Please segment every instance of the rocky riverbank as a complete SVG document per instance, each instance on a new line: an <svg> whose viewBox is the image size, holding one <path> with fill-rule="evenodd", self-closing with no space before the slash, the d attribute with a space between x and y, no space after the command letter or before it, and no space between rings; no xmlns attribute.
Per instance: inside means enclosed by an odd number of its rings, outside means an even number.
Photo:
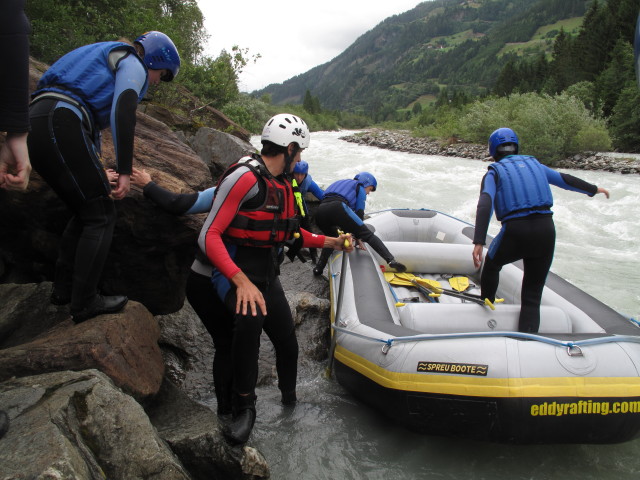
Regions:
<svg viewBox="0 0 640 480"><path fill-rule="evenodd" d="M452 139L448 142L437 141L426 138L414 138L409 131L371 130L339 138L349 142L402 152L431 155L449 156L490 161L486 145L473 144L461 142L456 139ZM585 152L559 161L554 164L554 168L563 168L585 170L597 170L613 172L624 174L640 174L640 159L635 156L626 157L621 154L612 154L596 152Z"/></svg>

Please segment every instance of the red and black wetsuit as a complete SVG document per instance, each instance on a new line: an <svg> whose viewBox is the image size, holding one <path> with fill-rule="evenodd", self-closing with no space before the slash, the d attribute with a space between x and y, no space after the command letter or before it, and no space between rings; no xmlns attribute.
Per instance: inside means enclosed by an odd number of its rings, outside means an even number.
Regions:
<svg viewBox="0 0 640 480"><path fill-rule="evenodd" d="M260 157L256 155L246 164L236 164L227 171L217 188L211 210L203 227L199 239L201 254L191 269L202 274L190 276L187 288L189 299L214 339L216 350L214 362L214 379L219 406L224 392L229 391L231 381L236 392L254 394L258 370L258 358L261 333L263 329L275 347L279 389L284 393L294 391L296 383L298 347L292 315L278 276L278 257L284 242L290 239L296 230L300 233L305 247L322 248L325 237L297 228L298 221L293 192L289 181L269 174ZM264 317L259 311L257 316L236 314L236 291L230 279L241 271L254 283L264 296L268 314ZM212 275L207 287L203 283L207 260L213 266ZM211 294L211 281L213 285L215 298L201 298L196 292Z"/></svg>

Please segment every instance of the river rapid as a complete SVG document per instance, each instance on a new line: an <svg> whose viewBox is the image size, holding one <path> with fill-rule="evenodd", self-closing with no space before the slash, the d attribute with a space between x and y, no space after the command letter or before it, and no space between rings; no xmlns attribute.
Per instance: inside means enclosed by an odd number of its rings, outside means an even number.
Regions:
<svg viewBox="0 0 640 480"><path fill-rule="evenodd" d="M271 468L272 479L317 479L403 479L636 479L640 473L640 440L617 445L569 445L511 446L418 435L392 423L350 396L336 381L325 376L324 365L314 369L300 372L298 380L299 403L293 409L281 406L277 389L271 386L258 389L258 416L251 441L265 456ZM552 271L624 314L636 318L640 317L640 176L604 172L561 170L608 189L612 195L608 201L602 194L592 198L553 187L557 243ZM478 160L400 153L346 142L338 139L350 132L313 132L310 146L301 157L309 163L311 176L323 188L338 179L351 178L359 171L367 170L378 178L378 190L368 196L367 213L392 208L431 208L473 223L480 183L488 164ZM500 229L494 216L488 233L495 235ZM259 148L259 137L252 137L252 144Z"/></svg>

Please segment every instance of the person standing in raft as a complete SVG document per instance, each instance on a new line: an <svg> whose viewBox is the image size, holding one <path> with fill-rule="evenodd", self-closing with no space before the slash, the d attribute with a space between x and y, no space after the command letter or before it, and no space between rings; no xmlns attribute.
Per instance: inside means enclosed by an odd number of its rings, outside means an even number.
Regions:
<svg viewBox="0 0 640 480"><path fill-rule="evenodd" d="M217 186L211 210L204 224L198 239L200 250L213 267L211 280L218 298L210 300L212 305L223 302L226 309L217 312L205 325L211 333L216 347L216 362L221 369L230 373L232 420L223 427L223 433L231 444L242 444L248 440L255 421L256 387L260 338L263 329L275 347L278 381L282 404L295 405L298 347L292 315L278 277L280 261L284 243L296 237L295 247L329 248L348 251L354 250L348 234L334 238L314 234L301 228L290 177L303 151L309 144L309 131L305 122L293 114L280 114L271 118L263 128L261 154L244 157L227 169ZM227 387L218 383L216 379L216 389Z"/></svg>
<svg viewBox="0 0 640 480"><path fill-rule="evenodd" d="M485 259L481 275L481 296L494 302L499 280L499 273L504 265L522 259L524 264L524 270L521 293L521 309L519 319L519 332L534 333L538 331L540 320L540 306L542 293L553 258L556 234L551 209L554 202L549 184L591 196L602 193L609 199L608 191L568 174L558 172L540 163L535 157L518 154L519 141L515 132L509 128L499 128L490 135L488 143L490 156L495 160L483 178L476 213L473 256L475 268L480 267L490 219L494 207L498 221L502 222L501 231L492 241Z"/></svg>
<svg viewBox="0 0 640 480"><path fill-rule="evenodd" d="M361 248L363 241L368 243L388 264L392 268L399 272L406 272L406 266L396 261L391 253L384 244L363 222L367 196L377 188L377 180L370 172L361 172L352 179L339 180L333 183L325 190L323 198L316 213L316 223L322 232L326 234L337 234L338 229L351 233L357 238ZM330 250L324 249L313 271L314 275L321 275L331 254Z"/></svg>
<svg viewBox="0 0 640 480"><path fill-rule="evenodd" d="M83 46L64 55L45 72L39 82L30 107L31 133L28 138L29 153L34 168L74 213L63 232L50 302L56 305L71 304L71 314L74 322L79 323L101 314L119 312L127 303L127 297L122 295L106 296L98 293L98 284L110 247L116 220L115 200L125 198L130 187L137 105L145 95L149 85L157 85L161 81L170 81L179 73L180 57L174 44L165 33L154 31L139 36L132 45L118 41L104 42ZM110 126L116 157L117 183L113 191L100 158L100 131Z"/></svg>

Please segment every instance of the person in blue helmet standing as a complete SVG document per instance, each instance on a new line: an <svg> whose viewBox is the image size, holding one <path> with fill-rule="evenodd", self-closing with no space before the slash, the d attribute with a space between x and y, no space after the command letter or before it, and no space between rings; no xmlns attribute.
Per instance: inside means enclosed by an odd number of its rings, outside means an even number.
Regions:
<svg viewBox="0 0 640 480"><path fill-rule="evenodd" d="M370 172L360 172L352 179L339 180L331 184L324 192L324 196L317 210L315 220L321 231L326 235L337 235L339 230L350 233L356 238L360 247L362 248L362 242L367 242L388 264L392 268L399 272L403 272L407 270L403 264L396 261L391 253L380 239L363 222L367 196L377 188L377 180ZM320 258L313 270L314 275L321 275L331 254L331 250L323 249Z"/></svg>
<svg viewBox="0 0 640 480"><path fill-rule="evenodd" d="M32 97L29 113L32 130L28 138L29 153L33 167L65 203L73 214L63 234L56 266L51 302L57 305L71 304L70 309L74 322L79 323L101 314L119 312L127 303L127 297L120 295L106 296L98 293L98 283L110 248L116 220L115 200L125 198L130 187L137 105L143 98L149 86L172 80L179 73L180 57L172 40L162 32L152 31L139 36L132 44L119 41L102 42L84 46L65 54L43 74ZM100 131L111 126L116 160L117 181L113 191L100 158Z"/></svg>
<svg viewBox="0 0 640 480"><path fill-rule="evenodd" d="M306 193L310 193L320 201L324 198L324 192L312 178L309 172L309 163L303 160L295 164L293 172L292 186L301 217L301 226L309 231L311 227L310 213L305 200ZM315 248L310 248L309 251L313 264L317 263L317 252ZM307 260L298 253L299 258L303 261Z"/></svg>
<svg viewBox="0 0 640 480"><path fill-rule="evenodd" d="M495 160L483 177L476 215L474 239L473 260L476 268L480 267L490 219L494 208L498 220L502 222L501 232L493 239L486 255L481 275L481 296L493 302L497 291L500 271L505 264L523 260L524 270L521 293L521 309L519 319L519 332L534 333L538 331L540 320L540 305L542 293L553 258L556 234L551 209L554 202L549 184L591 196L602 193L609 199L609 191L565 173L560 173L542 164L533 156L519 155L519 139L511 128L499 128L490 135L488 143L490 156Z"/></svg>

